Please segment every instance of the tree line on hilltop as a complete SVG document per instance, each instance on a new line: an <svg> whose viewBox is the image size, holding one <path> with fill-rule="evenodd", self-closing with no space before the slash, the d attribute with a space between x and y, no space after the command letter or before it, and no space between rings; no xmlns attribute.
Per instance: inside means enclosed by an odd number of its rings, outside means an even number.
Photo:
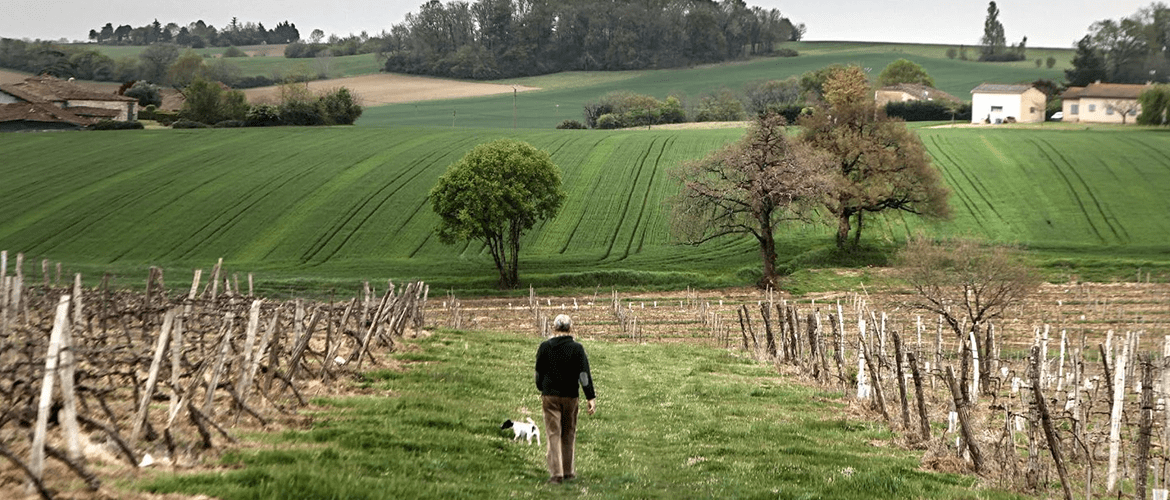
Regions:
<svg viewBox="0 0 1170 500"><path fill-rule="evenodd" d="M742 0L611 0L600 4L592 0L483 0L444 3L432 0L382 36L386 71L474 79L493 79L579 70L621 70L676 67L724 61L751 55L775 54L783 42L801 39L805 26L794 24L777 10L749 6Z"/></svg>
<svg viewBox="0 0 1170 500"><path fill-rule="evenodd" d="M282 44L294 42L300 39L299 31L294 24L287 21L280 22L272 29L266 29L263 24L250 22L240 23L237 18L233 17L230 24L221 30L200 20L191 23L186 26L180 26L172 21L164 25L156 19L152 23L135 28L128 25L121 25L115 28L112 23L107 23L99 29L90 29L88 36L89 40L100 44L115 45L149 45L157 43L172 43L193 48L220 47L266 44Z"/></svg>

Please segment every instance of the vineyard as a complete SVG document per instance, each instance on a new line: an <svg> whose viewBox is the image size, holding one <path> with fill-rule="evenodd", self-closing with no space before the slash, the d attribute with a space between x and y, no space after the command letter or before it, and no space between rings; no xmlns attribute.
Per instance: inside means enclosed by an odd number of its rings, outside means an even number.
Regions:
<svg viewBox="0 0 1170 500"><path fill-rule="evenodd" d="M385 354L436 328L517 332L537 338L548 333L550 317L564 312L574 317L574 334L590 342L698 344L743 353L772 365L782 374L851 399L851 410L888 424L901 445L924 451L924 468L977 475L989 486L1015 491L1055 494L1063 484L1094 496L1167 487L1166 410L1152 396L1165 394L1160 353L1170 314L1170 285L1146 282L1048 285L993 325L985 358L936 319L905 308L900 290L825 293L794 299L747 289L712 292L693 291L632 295L606 289L568 297L544 297L531 288L528 297L466 299L450 293L433 297L423 283L368 285L356 296L317 301L269 301L254 296L254 276L228 270L221 261L209 270L178 277L153 267L140 294L117 289L108 274L95 286L84 286L80 276L63 275L61 265L43 260L38 266L0 252L0 399L0 453L11 466L0 475L0 492L28 491L49 499L73 482L97 492L103 480L93 466L192 468L236 445L239 433L305 426L309 398L347 390L348 381L372 366L386 366Z"/></svg>
<svg viewBox="0 0 1170 500"><path fill-rule="evenodd" d="M239 432L301 427L309 421L297 411L309 405L307 398L358 373L423 326L428 289L423 283L387 284L379 291L367 285L363 296L320 303L267 301L252 296L252 275L246 277L247 290L242 289L238 275L217 264L206 277L196 270L186 291L166 287L163 270L152 268L143 293L130 293L110 287L108 274L97 287L83 287L80 275L65 280L45 261L41 266L43 281L26 274L22 253L15 256L12 275L7 251L0 253L0 393L0 456L6 459L0 478L0 497L13 498L32 492L47 500L76 481L84 482L84 491L100 492L103 482L93 467L119 464L131 470L155 465L190 468L238 441Z"/></svg>
<svg viewBox="0 0 1170 500"><path fill-rule="evenodd" d="M937 319L903 308L901 291L824 294L795 301L750 290L730 294L686 293L622 296L616 292L566 298L541 298L532 291L528 300L447 298L428 318L454 328L482 328L506 331L547 331L549 317L563 312L572 315L578 338L624 342L699 342L744 352L771 363L781 372L844 395L858 412L889 425L903 445L924 451L923 468L976 474L993 487L1050 497L1079 498L1108 497L1165 498L1170 474L1170 455L1164 453L1170 443L1170 412L1165 405L1170 377L1163 360L1170 352L1170 342L1162 338L1170 321L1170 287L1159 283L1047 285L992 326L986 358ZM987 375L979 377L981 362Z"/></svg>

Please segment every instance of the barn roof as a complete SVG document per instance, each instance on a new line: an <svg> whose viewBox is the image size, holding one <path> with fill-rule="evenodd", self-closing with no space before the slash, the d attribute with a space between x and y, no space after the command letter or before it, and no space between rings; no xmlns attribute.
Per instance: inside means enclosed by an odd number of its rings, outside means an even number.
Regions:
<svg viewBox="0 0 1170 500"><path fill-rule="evenodd" d="M946 92L922 84L904 83L883 87L878 90L885 91L904 92L920 100L930 100L934 99L945 100L960 102L958 98Z"/></svg>
<svg viewBox="0 0 1170 500"><path fill-rule="evenodd" d="M137 101L134 98L107 92L94 91L69 81L61 80L51 76L44 75L26 78L23 82L7 84L0 84L0 90L26 101L31 102L55 102L75 100L108 101L117 101L126 102Z"/></svg>
<svg viewBox="0 0 1170 500"><path fill-rule="evenodd" d="M1029 84L996 84L982 83L971 91L972 94L978 93L989 94L1022 94L1034 87Z"/></svg>
<svg viewBox="0 0 1170 500"><path fill-rule="evenodd" d="M57 107L51 104L45 103L24 102L22 103L0 104L0 122L21 121L52 123L68 123L79 126L84 126L92 124L94 120L80 116L68 110Z"/></svg>

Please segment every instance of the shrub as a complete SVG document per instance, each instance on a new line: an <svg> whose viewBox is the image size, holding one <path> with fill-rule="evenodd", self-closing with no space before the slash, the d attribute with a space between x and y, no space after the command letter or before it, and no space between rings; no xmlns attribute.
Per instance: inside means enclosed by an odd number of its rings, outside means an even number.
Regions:
<svg viewBox="0 0 1170 500"><path fill-rule="evenodd" d="M315 101L303 101L295 100L293 101L287 101L279 106L279 114L281 123L288 125L305 126L325 125L325 120Z"/></svg>
<svg viewBox="0 0 1170 500"><path fill-rule="evenodd" d="M1049 56L1046 60L1046 66L1049 70L1050 69L1054 67L1057 61L1055 57L1051 56Z"/></svg>
<svg viewBox="0 0 1170 500"><path fill-rule="evenodd" d="M946 55L948 59L954 59L958 56L958 51L955 47L951 47L946 50Z"/></svg>
<svg viewBox="0 0 1170 500"><path fill-rule="evenodd" d="M251 107L246 114L245 121L247 126L254 127L274 126L281 125L279 110L276 106L269 104L260 104Z"/></svg>
<svg viewBox="0 0 1170 500"><path fill-rule="evenodd" d="M746 118L743 104L735 93L729 89L723 88L714 94L703 96L700 100L694 121L698 122L713 121L740 121Z"/></svg>
<svg viewBox="0 0 1170 500"><path fill-rule="evenodd" d="M260 75L256 76L242 76L236 79L235 79L233 87L240 89L252 88L276 85L274 80L268 77Z"/></svg>
<svg viewBox="0 0 1170 500"><path fill-rule="evenodd" d="M616 129L621 127L618 117L614 113L606 113L597 118L596 123L596 128L601 129Z"/></svg>
<svg viewBox="0 0 1170 500"><path fill-rule="evenodd" d="M788 48L782 48L774 51L773 55L780 57L797 57L799 54L797 50Z"/></svg>
<svg viewBox="0 0 1170 500"><path fill-rule="evenodd" d="M556 126L557 129L584 129L587 127L579 121L570 119L566 119Z"/></svg>
<svg viewBox="0 0 1170 500"><path fill-rule="evenodd" d="M143 124L137 121L126 121L102 120L89 127L93 130L139 130L144 129Z"/></svg>
<svg viewBox="0 0 1170 500"><path fill-rule="evenodd" d="M157 86L145 81L140 80L124 92L125 96L137 99L140 106L147 106L151 105L158 106L162 104L162 98L160 90Z"/></svg>
<svg viewBox="0 0 1170 500"><path fill-rule="evenodd" d="M335 90L322 94L319 98L319 108L325 123L335 125L352 125L361 115L363 111L362 106L357 102L357 98L345 87L341 87Z"/></svg>
<svg viewBox="0 0 1170 500"><path fill-rule="evenodd" d="M958 121L970 121L971 108L969 104L954 104L954 108L942 101L906 101L904 102L888 102L885 108L886 116L900 118L908 122L919 121L947 121L953 118Z"/></svg>
<svg viewBox="0 0 1170 500"><path fill-rule="evenodd" d="M186 129L209 128L207 124L187 119L179 119L172 124L170 128L177 129Z"/></svg>
<svg viewBox="0 0 1170 500"><path fill-rule="evenodd" d="M214 128L238 128L247 126L246 122L242 120L225 120L218 122L213 125Z"/></svg>
<svg viewBox="0 0 1170 500"><path fill-rule="evenodd" d="M222 57L226 58L241 57L247 57L246 53L240 49L234 46L230 46L223 52Z"/></svg>

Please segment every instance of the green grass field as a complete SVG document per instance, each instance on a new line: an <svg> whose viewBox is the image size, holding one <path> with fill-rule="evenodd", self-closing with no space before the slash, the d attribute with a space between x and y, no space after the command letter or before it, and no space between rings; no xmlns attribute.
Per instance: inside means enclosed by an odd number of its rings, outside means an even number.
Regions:
<svg viewBox="0 0 1170 500"><path fill-rule="evenodd" d="M971 89L984 82L1005 83L1031 82L1040 79L1062 81L1072 55L1072 50L1040 49L1045 57L1050 54L1060 61L1054 68L1036 67L1033 61L1006 63L985 63L947 59L944 53L949 46L931 45L835 43L806 42L794 45L803 55L792 58L764 58L691 68L618 72L579 72L506 80L495 82L537 87L543 90L520 93L515 102L515 123L520 128L552 128L565 119L583 120L582 106L612 90L627 90L663 99L670 93L681 93L694 103L703 95L725 87L738 91L749 81L783 79L834 64L854 64L870 69L871 80L889 63L899 58L907 58L921 65L935 79L937 88L969 101ZM448 127L452 125L467 127L508 128L513 125L513 95L500 95L488 97L399 104L368 108L358 122L358 126L425 126Z"/></svg>
<svg viewBox="0 0 1170 500"><path fill-rule="evenodd" d="M884 424L843 416L840 394L797 385L777 375L773 367L724 350L681 344L638 344L585 341L598 391L598 413L580 416L577 453L579 479L564 485L545 485L544 447L511 441L511 433L498 428L503 419L520 419L526 412L540 422L539 398L531 384L531 365L538 339L511 334L441 331L394 357L408 363L405 370L381 370L366 374L362 383L378 396L318 399L312 429L249 436L250 445L222 457L220 472L176 475L161 474L130 486L158 493L204 494L225 500L336 499L566 498L587 496L621 499L717 498L724 499L982 499L1018 497L977 487L974 478L921 471L920 453L891 446L873 446L893 437Z"/></svg>
<svg viewBox="0 0 1170 500"><path fill-rule="evenodd" d="M743 130L569 131L337 127L0 135L0 148L7 160L0 167L0 249L25 252L32 263L44 258L63 262L95 279L107 270L134 277L151 264L180 271L208 266L222 256L233 270L258 273L262 285L278 289L326 289L378 278L423 279L442 289L490 290L496 277L490 257L479 244L445 246L430 233L437 221L425 196L443 170L476 144L511 136L548 150L561 169L569 199L558 217L533 229L522 241L521 282L541 287L637 286L642 287L713 287L751 284L759 268L758 253L750 240L728 239L696 247L674 244L668 232L668 208L663 202L676 188L667 178L667 169L737 139ZM918 130L952 190L953 220L931 224L900 215L868 220L865 244L887 249L917 230L940 236L973 236L993 242L1024 245L1053 278L1112 279L1128 277L1140 266L1164 280L1170 265L1170 217L1170 132L1149 129L1101 127L1086 130L1066 126L1042 129L996 128ZM785 227L780 236L781 266L791 271L842 264L832 251L828 226ZM881 251L872 259L847 262L852 265L882 264Z"/></svg>

